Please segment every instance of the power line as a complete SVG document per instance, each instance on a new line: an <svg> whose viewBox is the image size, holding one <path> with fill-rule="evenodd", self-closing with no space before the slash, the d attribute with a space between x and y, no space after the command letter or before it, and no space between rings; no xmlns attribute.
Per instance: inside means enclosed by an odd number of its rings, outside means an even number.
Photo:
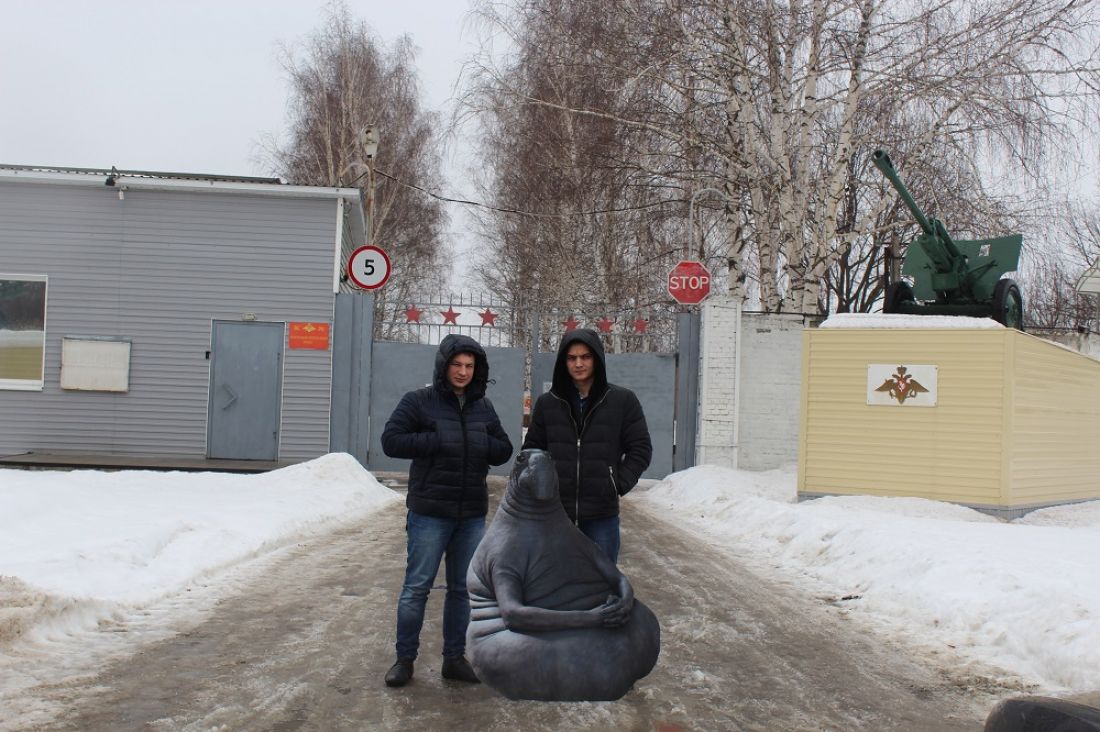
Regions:
<svg viewBox="0 0 1100 732"><path fill-rule="evenodd" d="M499 212L539 218L572 218L576 217L647 209L674 203L681 204L685 203L687 199L668 199L636 206L592 210L569 213L541 213L494 206L490 204L464 199L456 199L440 195L419 186L401 180L378 169L373 172L393 181L399 185L424 193L440 201L478 207Z"/></svg>

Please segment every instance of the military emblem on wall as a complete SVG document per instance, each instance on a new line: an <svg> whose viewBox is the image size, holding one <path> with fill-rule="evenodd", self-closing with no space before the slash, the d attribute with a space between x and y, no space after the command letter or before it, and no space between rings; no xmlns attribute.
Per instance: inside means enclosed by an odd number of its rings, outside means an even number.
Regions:
<svg viewBox="0 0 1100 732"><path fill-rule="evenodd" d="M935 406L937 398L938 367L930 365L899 365L871 364L868 367L867 382L867 404L872 405L905 406Z"/></svg>

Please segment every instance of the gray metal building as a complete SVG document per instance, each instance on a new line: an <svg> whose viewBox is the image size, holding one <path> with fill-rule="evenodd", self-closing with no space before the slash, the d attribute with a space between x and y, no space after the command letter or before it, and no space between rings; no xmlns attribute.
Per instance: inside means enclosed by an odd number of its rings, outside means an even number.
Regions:
<svg viewBox="0 0 1100 732"><path fill-rule="evenodd" d="M276 180L111 171L62 171L0 165L0 455L49 451L274 460L308 459L329 452L334 308L344 261L356 242L363 242L366 223L358 189L287 186Z"/></svg>

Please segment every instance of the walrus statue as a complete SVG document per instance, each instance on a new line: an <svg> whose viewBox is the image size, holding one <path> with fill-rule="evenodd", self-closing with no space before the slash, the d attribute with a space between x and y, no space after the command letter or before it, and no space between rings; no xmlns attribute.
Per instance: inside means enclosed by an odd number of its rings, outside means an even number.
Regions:
<svg viewBox="0 0 1100 732"><path fill-rule="evenodd" d="M523 450L517 458L499 508L470 564L467 580L472 616L467 633L468 659L481 680L508 698L549 701L605 701L619 699L654 668L660 649L660 626L654 613L634 597L632 585L601 550L572 524L560 503L555 469L549 453L541 450Z"/></svg>

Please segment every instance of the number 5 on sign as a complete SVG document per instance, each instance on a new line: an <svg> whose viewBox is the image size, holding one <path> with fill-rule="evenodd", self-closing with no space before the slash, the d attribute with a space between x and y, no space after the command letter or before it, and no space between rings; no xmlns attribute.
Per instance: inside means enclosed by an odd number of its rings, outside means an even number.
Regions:
<svg viewBox="0 0 1100 732"><path fill-rule="evenodd" d="M382 287L390 277L391 269L391 262L386 253L379 247L368 245L356 249L348 259L348 274L353 283L362 289L371 290Z"/></svg>

